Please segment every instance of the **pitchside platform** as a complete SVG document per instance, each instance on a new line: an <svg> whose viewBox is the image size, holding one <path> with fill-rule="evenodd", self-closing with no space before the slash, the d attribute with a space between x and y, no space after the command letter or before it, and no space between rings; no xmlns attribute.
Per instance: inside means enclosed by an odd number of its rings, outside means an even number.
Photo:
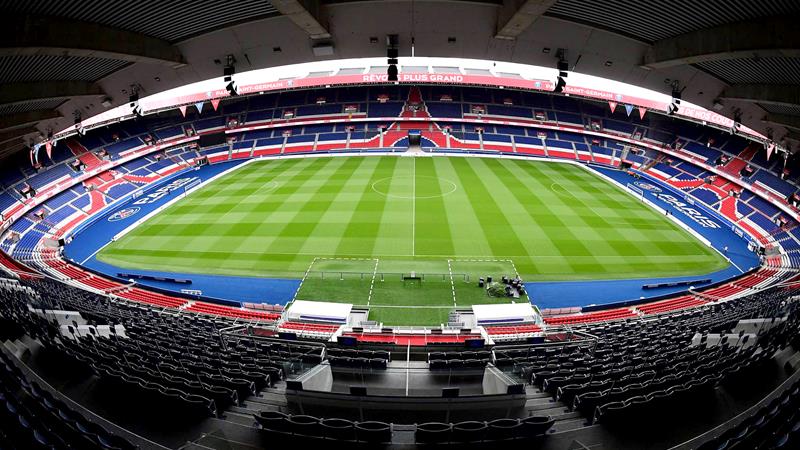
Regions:
<svg viewBox="0 0 800 450"><path fill-rule="evenodd" d="M285 312L285 317L291 321L303 321L342 325L358 326L355 320L351 320L352 304L315 301L295 300L288 305ZM523 303L497 304L478 304L470 306L473 318L471 325L486 326L499 323L506 324L522 323L531 324L538 324L542 322L541 317L529 302ZM385 325L380 323L376 325Z"/></svg>

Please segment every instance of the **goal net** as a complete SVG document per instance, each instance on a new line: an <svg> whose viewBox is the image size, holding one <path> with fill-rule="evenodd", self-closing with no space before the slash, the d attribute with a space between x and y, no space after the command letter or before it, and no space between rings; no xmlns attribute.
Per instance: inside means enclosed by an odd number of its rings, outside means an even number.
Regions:
<svg viewBox="0 0 800 450"><path fill-rule="evenodd" d="M638 187L630 183L626 184L627 189L631 190L634 193L640 198L644 198L644 191Z"/></svg>

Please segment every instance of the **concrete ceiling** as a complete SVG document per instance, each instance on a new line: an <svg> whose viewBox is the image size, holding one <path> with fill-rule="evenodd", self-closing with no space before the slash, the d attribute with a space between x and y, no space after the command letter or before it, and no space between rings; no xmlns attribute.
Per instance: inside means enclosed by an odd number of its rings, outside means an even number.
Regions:
<svg viewBox="0 0 800 450"><path fill-rule="evenodd" d="M572 70L618 80L669 94L673 81L685 88L682 98L730 116L740 109L744 124L782 140L795 138L800 106L796 88L800 81L800 34L792 32L800 14L800 3L794 0L665 2L653 0L488 0L484 1L416 0L339 1L335 0L237 0L176 0L168 2L143 2L136 0L65 0L60 2L0 0L0 84L4 85L0 100L0 129L5 139L0 149L16 151L41 134L71 126L75 110L85 118L105 110L101 102L107 97L113 106L126 103L132 85L140 86L142 96L221 75L226 55L234 54L239 71L324 59L384 56L386 34L399 34L401 58L412 53L412 35L416 56L461 57L555 66L557 49L565 49ZM334 55L316 58L311 47L320 43L333 43Z"/></svg>

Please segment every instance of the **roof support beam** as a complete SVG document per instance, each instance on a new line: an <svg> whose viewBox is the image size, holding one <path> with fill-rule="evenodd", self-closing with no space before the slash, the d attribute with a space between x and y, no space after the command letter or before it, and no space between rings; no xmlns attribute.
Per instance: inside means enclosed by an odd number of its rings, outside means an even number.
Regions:
<svg viewBox="0 0 800 450"><path fill-rule="evenodd" d="M17 104L26 103L35 100L53 99L73 97L90 96L100 96L105 94L102 88L97 83L82 81L35 81L33 82L14 83L6 86L8 87L0 91L0 104Z"/></svg>
<svg viewBox="0 0 800 450"><path fill-rule="evenodd" d="M756 84L735 84L725 89L719 96L720 99L728 99L751 103L778 105L800 105L800 86L796 85Z"/></svg>
<svg viewBox="0 0 800 450"><path fill-rule="evenodd" d="M8 142L14 140L31 133L38 132L37 128L29 127L25 127L27 128L22 128L8 131L0 132L0 144Z"/></svg>
<svg viewBox="0 0 800 450"><path fill-rule="evenodd" d="M785 127L785 128L800 131L800 116L794 116L782 114L769 114L761 121L765 122Z"/></svg>
<svg viewBox="0 0 800 450"><path fill-rule="evenodd" d="M526 30L556 2L556 0L505 0L502 8L498 16L497 32L495 36L495 39L514 40Z"/></svg>
<svg viewBox="0 0 800 450"><path fill-rule="evenodd" d="M772 17L764 19L729 24L688 33L655 42L645 54L642 67L649 69L659 69L708 61L756 57L800 57L800 35L797 31L797 20L789 17Z"/></svg>
<svg viewBox="0 0 800 450"><path fill-rule="evenodd" d="M800 132L789 130L787 134L784 137L784 138L795 141L800 142Z"/></svg>
<svg viewBox="0 0 800 450"><path fill-rule="evenodd" d="M176 68L186 65L186 61L178 48L166 41L141 34L122 30L98 24L53 17L26 15L21 16L12 14L0 16L0 56L27 55L49 55L105 58L126 61L165 65Z"/></svg>
<svg viewBox="0 0 800 450"><path fill-rule="evenodd" d="M286 16L301 29L306 32L311 39L330 39L331 35L327 28L320 21L321 2L318 0L270 0L270 2L282 15Z"/></svg>
<svg viewBox="0 0 800 450"><path fill-rule="evenodd" d="M22 112L9 115L0 116L0 130L33 125L41 121L61 118L62 116L58 110L52 109L45 109L41 110L38 110Z"/></svg>
<svg viewBox="0 0 800 450"><path fill-rule="evenodd" d="M25 148L26 145L24 139L14 139L5 143L0 144L0 160L9 156Z"/></svg>

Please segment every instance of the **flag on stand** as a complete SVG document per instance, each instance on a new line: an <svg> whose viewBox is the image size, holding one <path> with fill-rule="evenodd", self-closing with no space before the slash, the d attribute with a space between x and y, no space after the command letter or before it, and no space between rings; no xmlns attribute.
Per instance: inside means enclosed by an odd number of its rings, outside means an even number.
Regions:
<svg viewBox="0 0 800 450"><path fill-rule="evenodd" d="M628 117L630 116L633 110L634 106L627 104L625 106L626 113Z"/></svg>

